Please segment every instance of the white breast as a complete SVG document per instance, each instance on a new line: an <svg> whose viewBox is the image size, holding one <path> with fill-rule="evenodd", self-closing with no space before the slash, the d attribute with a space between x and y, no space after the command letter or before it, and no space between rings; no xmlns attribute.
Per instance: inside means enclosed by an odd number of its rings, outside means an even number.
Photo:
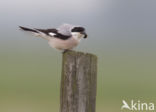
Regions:
<svg viewBox="0 0 156 112"><path fill-rule="evenodd" d="M50 46L57 49L61 50L68 49L72 49L78 45L79 43L79 41L72 37L73 38L66 39L68 40L63 40L56 38L51 38L48 43L49 43Z"/></svg>

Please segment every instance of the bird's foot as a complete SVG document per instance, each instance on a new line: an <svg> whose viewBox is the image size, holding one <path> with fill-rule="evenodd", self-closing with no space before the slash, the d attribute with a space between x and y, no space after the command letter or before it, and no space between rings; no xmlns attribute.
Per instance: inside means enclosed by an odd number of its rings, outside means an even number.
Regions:
<svg viewBox="0 0 156 112"><path fill-rule="evenodd" d="M65 53L68 51L71 51L67 49L66 49L62 52Z"/></svg>

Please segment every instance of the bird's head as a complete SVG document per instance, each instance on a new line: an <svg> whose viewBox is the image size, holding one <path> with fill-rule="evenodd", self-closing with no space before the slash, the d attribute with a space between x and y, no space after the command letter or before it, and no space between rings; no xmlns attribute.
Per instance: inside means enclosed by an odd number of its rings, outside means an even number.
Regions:
<svg viewBox="0 0 156 112"><path fill-rule="evenodd" d="M85 31L85 28L81 27L74 27L71 29L71 33L73 37L81 39L82 38L87 38L87 35Z"/></svg>

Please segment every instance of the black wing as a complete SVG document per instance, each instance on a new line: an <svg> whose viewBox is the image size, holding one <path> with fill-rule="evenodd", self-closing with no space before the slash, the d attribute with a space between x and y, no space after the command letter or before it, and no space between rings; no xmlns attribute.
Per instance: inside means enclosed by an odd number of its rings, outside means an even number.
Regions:
<svg viewBox="0 0 156 112"><path fill-rule="evenodd" d="M66 40L70 38L71 36L64 35L60 33L59 33L57 29L35 29L37 30L44 33L49 36L51 36L57 38L64 40ZM54 33L54 35L52 35L54 36L50 35L50 33Z"/></svg>
<svg viewBox="0 0 156 112"><path fill-rule="evenodd" d="M57 33L57 30L55 29L38 29L34 28L37 30L44 33L49 36L50 36L49 33Z"/></svg>

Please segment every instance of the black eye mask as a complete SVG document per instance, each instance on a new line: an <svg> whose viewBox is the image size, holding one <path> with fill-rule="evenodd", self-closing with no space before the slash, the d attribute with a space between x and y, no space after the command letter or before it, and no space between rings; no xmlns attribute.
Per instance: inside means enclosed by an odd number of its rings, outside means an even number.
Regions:
<svg viewBox="0 0 156 112"><path fill-rule="evenodd" d="M86 30L82 27L75 27L70 31L73 32L84 32Z"/></svg>

